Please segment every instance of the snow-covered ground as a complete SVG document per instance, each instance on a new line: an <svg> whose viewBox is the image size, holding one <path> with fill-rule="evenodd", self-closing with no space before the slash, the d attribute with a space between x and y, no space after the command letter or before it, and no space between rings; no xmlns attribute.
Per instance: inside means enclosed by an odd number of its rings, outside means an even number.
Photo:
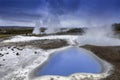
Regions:
<svg viewBox="0 0 120 80"><path fill-rule="evenodd" d="M90 42L84 40L88 40L88 38L85 38L83 37L85 36L78 36L64 35L60 36L60 35L58 36L47 36L43 37L23 36L15 36L9 40L6 40L1 43L18 42L20 42L33 40L50 39L63 39L67 40L70 45L70 46L54 49L48 50L44 50L28 46L24 47L12 46L1 47L0 50L0 54L2 54L0 58L0 80L50 80L52 78L57 78L54 80L74 80L87 79L88 77L88 80L90 79L95 80L99 80L97 79L103 78L109 75L110 74L109 72L112 68L112 66L108 63L107 62L100 59L91 52L86 50L83 51L86 51L97 58L99 60L105 64L103 65L105 69L104 72L100 73L101 74L96 74L80 73L74 74L68 77L52 76L54 77L50 76L51 77L47 76L39 77L35 78L32 73L35 68L39 66L47 60L50 54L55 53L53 52L63 50L67 48L68 48L72 45L79 45L90 44L88 43L93 44L92 42L95 40L92 41L92 38L89 38ZM112 45L118 45L115 43L111 44ZM120 44L118 39L118 41L117 43ZM96 43L94 43L95 44L100 43L98 42ZM108 45L107 43L106 45Z"/></svg>

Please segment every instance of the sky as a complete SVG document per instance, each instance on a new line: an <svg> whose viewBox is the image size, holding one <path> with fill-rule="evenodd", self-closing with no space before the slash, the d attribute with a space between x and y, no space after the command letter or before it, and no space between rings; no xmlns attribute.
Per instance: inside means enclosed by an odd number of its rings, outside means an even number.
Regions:
<svg viewBox="0 0 120 80"><path fill-rule="evenodd" d="M14 26L35 26L36 21L42 21L43 24L49 24L44 26L48 26L47 27L59 25L60 26L67 27L71 26L75 27L94 26L101 26L110 24L120 22L120 0L0 0L0 25L3 26L9 26L7 25Z"/></svg>

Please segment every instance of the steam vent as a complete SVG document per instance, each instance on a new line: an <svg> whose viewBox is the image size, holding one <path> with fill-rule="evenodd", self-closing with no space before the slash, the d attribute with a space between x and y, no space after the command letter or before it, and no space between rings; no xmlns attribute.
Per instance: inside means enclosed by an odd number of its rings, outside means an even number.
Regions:
<svg viewBox="0 0 120 80"><path fill-rule="evenodd" d="M0 80L120 80L120 0L0 0Z"/></svg>

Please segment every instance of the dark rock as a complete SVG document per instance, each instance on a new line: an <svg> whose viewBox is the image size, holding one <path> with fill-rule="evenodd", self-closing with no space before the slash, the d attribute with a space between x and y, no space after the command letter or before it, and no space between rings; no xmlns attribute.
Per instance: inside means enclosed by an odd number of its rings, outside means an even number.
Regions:
<svg viewBox="0 0 120 80"><path fill-rule="evenodd" d="M37 54L36 50L34 53Z"/></svg>
<svg viewBox="0 0 120 80"><path fill-rule="evenodd" d="M15 54L18 56L21 54L17 53Z"/></svg>
<svg viewBox="0 0 120 80"><path fill-rule="evenodd" d="M21 51L24 49L16 48Z"/></svg>
<svg viewBox="0 0 120 80"><path fill-rule="evenodd" d="M9 45L8 49L12 48L10 47Z"/></svg>
<svg viewBox="0 0 120 80"><path fill-rule="evenodd" d="M1 52L0 54L0 57L4 56Z"/></svg>
<svg viewBox="0 0 120 80"><path fill-rule="evenodd" d="M49 79L52 80L54 80L54 78Z"/></svg>
<svg viewBox="0 0 120 80"><path fill-rule="evenodd" d="M2 60L5 61L5 59Z"/></svg>
<svg viewBox="0 0 120 80"><path fill-rule="evenodd" d="M10 49L13 51L14 51L14 48Z"/></svg>
<svg viewBox="0 0 120 80"><path fill-rule="evenodd" d="M3 51L3 49L0 49L0 51Z"/></svg>
<svg viewBox="0 0 120 80"><path fill-rule="evenodd" d="M5 53L8 54L10 53Z"/></svg>

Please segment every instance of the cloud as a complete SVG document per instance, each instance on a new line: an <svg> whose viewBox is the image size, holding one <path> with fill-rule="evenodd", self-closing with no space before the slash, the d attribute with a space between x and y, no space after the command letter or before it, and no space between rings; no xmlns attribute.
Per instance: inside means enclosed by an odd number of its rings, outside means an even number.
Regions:
<svg viewBox="0 0 120 80"><path fill-rule="evenodd" d="M64 20L65 18L72 19L68 21L63 20L66 21L64 22L68 24L69 22L74 24L78 25L78 23L79 21L79 24L84 25L88 23L91 24L105 24L105 23L107 24L118 21L119 23L120 19L119 17L120 13L120 0L0 0L0 17L1 21L3 19L4 21L7 20L15 22L34 22L36 20L41 19L45 21L47 21L47 19L51 20L51 23L55 21L57 22L58 23L57 21L59 21L61 20L61 16L64 16ZM66 16L69 15L73 17L74 18L68 17ZM6 22L7 25L7 21ZM104 19L104 22L103 21Z"/></svg>
<svg viewBox="0 0 120 80"><path fill-rule="evenodd" d="M34 27L35 26L34 22L28 22L20 21L16 21L6 20L0 19L0 26L23 26Z"/></svg>

